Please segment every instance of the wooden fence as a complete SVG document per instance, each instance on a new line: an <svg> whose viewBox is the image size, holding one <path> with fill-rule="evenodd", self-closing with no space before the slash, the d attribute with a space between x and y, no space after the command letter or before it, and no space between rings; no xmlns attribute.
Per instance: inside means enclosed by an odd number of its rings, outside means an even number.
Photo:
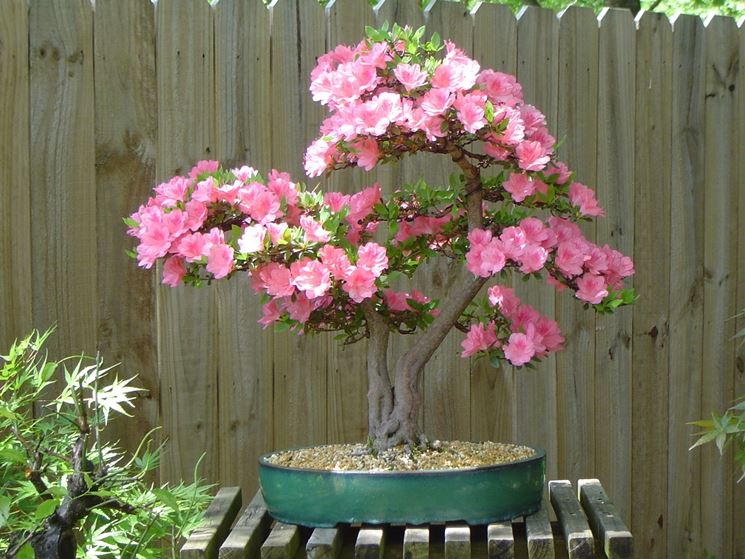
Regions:
<svg viewBox="0 0 745 559"><path fill-rule="evenodd" d="M628 12L571 9L558 19L553 12L529 8L516 18L502 6L483 5L472 17L459 5L440 1L425 18L413 0L387 0L376 14L361 0L338 0L327 13L312 0L281 0L269 11L258 0L221 0L214 8L201 0L95 0L21 0L0 0L0 341L4 347L31 328L58 324L52 355L100 350L150 390L129 427L120 426L116 434L131 446L147 429L160 424L171 445L160 470L163 481L189 475L198 457L205 452L204 473L212 480L254 491L256 455L273 448L364 438L366 425L362 347L340 348L329 338L291 337L257 327L258 303L243 278L200 290L163 288L123 254L131 245L120 220L144 200L155 181L186 170L196 160L207 158L282 169L302 178L301 157L324 114L307 93L308 76L317 56L340 42L357 43L365 25L390 21L427 26L461 46L486 66L517 74L528 100L546 112L552 132L565 140L559 151L583 182L595 186L608 215L585 232L599 243L609 242L635 258L638 303L612 317L594 316L567 296L536 285L520 289L537 308L556 316L569 340L566 350L534 371L497 370L458 357L459 336L449 337L426 370L424 426L431 437L522 441L547 448L550 478L600 478L635 534L640 557L703 557L704 549L722 559L745 556L745 483L736 486L730 454L721 460L713 448L688 452L692 430L686 423L729 405L745 388L745 349L730 338L741 323L729 318L745 307L745 235L737 229L745 220L745 82L739 68L745 33L733 20L643 15L634 21ZM453 169L438 159L414 158L374 174L386 186L421 175L438 181ZM327 187L352 191L374 180L349 171L328 181ZM446 267L432 267L426 274L439 290L455 289Z"/></svg>

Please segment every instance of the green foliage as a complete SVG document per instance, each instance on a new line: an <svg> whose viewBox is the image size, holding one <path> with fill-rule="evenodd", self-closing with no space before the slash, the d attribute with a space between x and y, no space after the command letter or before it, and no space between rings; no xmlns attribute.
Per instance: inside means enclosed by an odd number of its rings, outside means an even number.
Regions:
<svg viewBox="0 0 745 559"><path fill-rule="evenodd" d="M175 555L179 539L195 527L209 498L208 489L195 475L192 483L155 487L148 480L148 476L159 464L161 447L154 447L151 433L145 436L136 452L130 456L102 439L104 431L115 415L127 415L141 389L132 386L133 378L121 379L97 359L81 356L54 362L47 359L42 347L51 332L35 332L12 346L7 355L1 356L0 389L0 551L4 557L33 557L32 542L46 527L45 520L70 508L71 502L85 503L84 514L74 518L77 529L77 556L89 558L156 558Z"/></svg>
<svg viewBox="0 0 745 559"><path fill-rule="evenodd" d="M729 445L733 446L735 464L742 470L738 482L745 479L745 395L732 406L721 415L716 412L712 412L711 419L697 421L690 423L701 428L696 434L698 438L691 447L691 449L714 441L721 455ZM745 343L745 327L736 333L735 338L743 338L741 343ZM744 311L732 318L745 317Z"/></svg>

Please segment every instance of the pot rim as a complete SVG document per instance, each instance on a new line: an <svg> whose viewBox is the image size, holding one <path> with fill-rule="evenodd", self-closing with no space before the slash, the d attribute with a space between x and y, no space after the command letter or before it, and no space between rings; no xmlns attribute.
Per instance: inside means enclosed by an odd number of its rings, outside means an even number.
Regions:
<svg viewBox="0 0 745 559"><path fill-rule="evenodd" d="M337 476L353 477L371 475L389 477L409 477L413 476L422 477L443 476L448 475L478 473L483 471L515 467L525 463L539 461L545 458L545 450L539 447L514 443L503 443L507 444L515 444L515 446L523 446L531 449L536 453L532 456L505 463L474 467L466 467L454 469L422 470L383 471L349 470L331 470L285 466L273 464L267 461L268 456L281 452L287 452L327 446L333 446L330 444L312 445L287 449L276 450L262 454L258 459L260 466L281 471Z"/></svg>

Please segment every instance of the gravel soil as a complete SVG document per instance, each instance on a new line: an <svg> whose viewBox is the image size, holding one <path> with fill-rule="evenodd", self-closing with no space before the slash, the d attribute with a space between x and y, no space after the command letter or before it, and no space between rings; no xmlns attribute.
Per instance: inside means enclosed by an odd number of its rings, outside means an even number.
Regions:
<svg viewBox="0 0 745 559"><path fill-rule="evenodd" d="M448 470L479 467L508 463L531 457L536 453L532 448L517 445L491 442L434 441L426 448L399 446L374 454L369 447L362 444L340 444L320 446L276 452L267 457L267 463L280 466L332 471L419 471Z"/></svg>

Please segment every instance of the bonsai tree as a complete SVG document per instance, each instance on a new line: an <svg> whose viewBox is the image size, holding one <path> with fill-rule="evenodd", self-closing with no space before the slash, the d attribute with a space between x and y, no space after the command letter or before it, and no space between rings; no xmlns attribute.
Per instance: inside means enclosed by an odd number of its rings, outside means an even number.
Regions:
<svg viewBox="0 0 745 559"><path fill-rule="evenodd" d="M261 325L278 324L299 333L334 331L348 344L367 338L369 436L376 450L403 443L420 444L426 441L416 419L422 399L418 386L421 371L451 329L463 330L462 357L485 356L496 366L503 361L526 367L559 349L564 341L556 322L521 302L507 283L513 274L541 279L603 313L633 302L633 290L623 288L622 280L633 273L632 260L606 245L600 248L585 238L576 222L604 215L591 189L573 180L573 173L555 157L555 139L548 133L544 114L523 100L521 87L513 76L482 68L454 45L436 36L423 40L424 29L394 27L367 30L365 39L356 46L341 45L321 57L311 75L312 98L327 107L330 113L305 155L305 171L312 178L355 166L368 170L418 152L434 153L451 159L457 172L444 185L404 184L384 196L378 183L350 195L312 190L274 169L265 178L249 166L225 170L215 161L200 161L187 176L176 176L155 188L155 195L126 221L137 241L136 258L145 269L162 260L163 282L174 287L182 282L195 286L247 270L252 288L264 298ZM468 278L440 301L400 285L434 257L463 262ZM390 334L416 335L416 342L389 367L387 352ZM482 288L491 281L484 301L475 300Z"/></svg>
<svg viewBox="0 0 745 559"><path fill-rule="evenodd" d="M151 433L147 434L134 454L129 455L105 439L109 421L118 415L127 415L135 396L144 390L132 386L132 378L122 379L112 374L112 367L103 368L99 359L77 356L54 362L47 359L42 347L49 335L49 331L42 334L34 333L16 343L0 358L0 558L72 559L79 557L150 559L176 556L180 538L196 527L209 500L209 487L195 478L194 483L154 487L148 479L149 474L158 467L161 447L153 448Z"/></svg>

